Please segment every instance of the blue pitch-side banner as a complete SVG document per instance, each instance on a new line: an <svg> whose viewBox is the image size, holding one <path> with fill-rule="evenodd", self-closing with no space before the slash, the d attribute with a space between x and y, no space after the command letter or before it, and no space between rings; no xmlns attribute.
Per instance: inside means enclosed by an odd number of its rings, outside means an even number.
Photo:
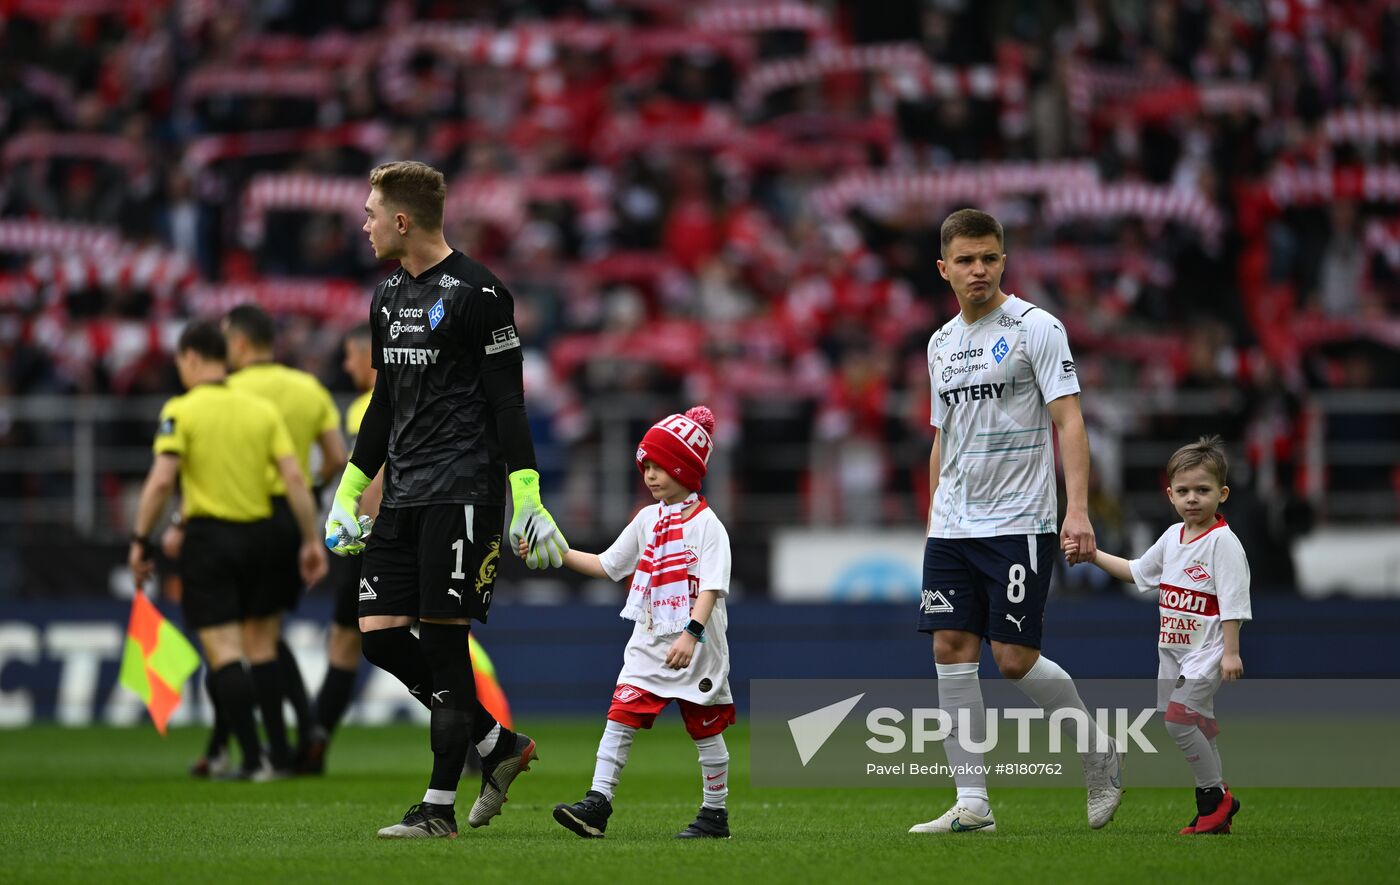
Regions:
<svg viewBox="0 0 1400 885"><path fill-rule="evenodd" d="M145 720L141 703L116 683L130 604L113 601L57 604L0 602L0 727L20 727L36 722L133 724ZM789 605L735 599L730 606L731 685L741 709L747 709L750 678L927 678L933 674L929 638L914 632L916 614L914 605ZM474 629L492 657L514 713L528 715L605 714L631 625L617 616L618 606L571 605L537 606L497 604L489 624ZM1305 600L1260 595L1252 601L1256 619L1241 632L1246 678L1400 678L1400 662L1388 648L1400 631L1400 601ZM1157 607L1131 599L1112 597L1092 600L1052 600L1047 615L1044 653L1079 678L1155 678ZM364 664L350 721L371 724L426 716L392 677ZM325 671L325 628L329 607L306 604L286 630L313 696ZM191 682L174 725L205 720L201 675ZM989 654L984 654L983 676L996 674ZM178 623L175 607L161 606Z"/></svg>

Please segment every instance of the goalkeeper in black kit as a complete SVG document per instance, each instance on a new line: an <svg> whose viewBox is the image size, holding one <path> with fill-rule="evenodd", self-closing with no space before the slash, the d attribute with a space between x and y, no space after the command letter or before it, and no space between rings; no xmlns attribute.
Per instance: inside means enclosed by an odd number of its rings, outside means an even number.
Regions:
<svg viewBox="0 0 1400 885"><path fill-rule="evenodd" d="M470 621L487 621L501 549L507 481L513 498L510 548L525 540L529 568L558 567L569 545L540 501L535 457L524 405L521 348L514 327L512 294L486 267L446 244L443 233L444 179L440 172L419 162L381 164L370 173L365 227L377 259L398 259L400 268L376 288L371 307L373 360L379 375L326 525L327 545L340 555L364 553L358 612L365 658L398 678L431 712L432 773L422 802L412 806L401 822L379 830L380 838L456 837L455 794L470 742L483 759L482 785L469 814L468 825L481 828L500 812L513 779L537 756L534 740L502 727L477 701L469 648ZM367 537L357 519L359 496L383 466L383 498L378 519ZM419 621L419 637L410 632L413 620Z"/></svg>

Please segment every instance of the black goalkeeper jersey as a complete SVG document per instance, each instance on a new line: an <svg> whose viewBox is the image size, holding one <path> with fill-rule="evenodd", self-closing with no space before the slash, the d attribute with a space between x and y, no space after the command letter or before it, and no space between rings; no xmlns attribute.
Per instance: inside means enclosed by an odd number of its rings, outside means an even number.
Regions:
<svg viewBox="0 0 1400 885"><path fill-rule="evenodd" d="M401 268L376 288L372 303L373 365L386 379L392 416L385 473L383 506L391 508L443 503L505 504L506 470L495 420L482 385L482 371L523 361L514 323L512 295L486 267L455 249L446 259L415 278Z"/></svg>

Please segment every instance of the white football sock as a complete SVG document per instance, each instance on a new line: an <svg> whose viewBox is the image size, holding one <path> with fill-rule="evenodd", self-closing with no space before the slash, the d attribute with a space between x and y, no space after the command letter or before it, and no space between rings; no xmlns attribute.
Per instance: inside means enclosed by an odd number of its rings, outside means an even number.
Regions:
<svg viewBox="0 0 1400 885"><path fill-rule="evenodd" d="M727 780L729 757L723 735L715 735L710 737L696 740L703 777L703 806L715 809L724 809L728 791Z"/></svg>
<svg viewBox="0 0 1400 885"><path fill-rule="evenodd" d="M1098 747L1112 747L1112 743L1102 733L1085 706L1070 675L1056 663L1042 655L1024 677L1014 682L1019 689L1046 712L1047 720L1059 709L1079 710L1088 724L1089 749L1084 755L1086 759L1099 754ZM1064 734L1077 737L1077 728L1071 719L1061 719L1061 729Z"/></svg>
<svg viewBox="0 0 1400 885"><path fill-rule="evenodd" d="M957 804L978 815L986 815L990 809L985 774L972 769L983 764L984 754L967 751L959 741L960 710L967 710L972 740L978 742L985 740L986 712L978 674L978 663L937 664L939 705L951 718L953 725L952 732L943 742L949 765L954 769L954 781L957 787Z"/></svg>
<svg viewBox="0 0 1400 885"><path fill-rule="evenodd" d="M427 789L422 802L439 805L455 805L455 800L456 790L452 791Z"/></svg>
<svg viewBox="0 0 1400 885"><path fill-rule="evenodd" d="M637 729L608 719L597 752L595 770L591 789L603 794L611 802L618 782L620 773L627 761L631 746Z"/></svg>
<svg viewBox="0 0 1400 885"><path fill-rule="evenodd" d="M1216 765L1220 773L1222 784L1224 783L1223 772L1223 765L1218 747L1217 739L1213 737L1209 739L1209 745L1216 761Z"/></svg>
<svg viewBox="0 0 1400 885"><path fill-rule="evenodd" d="M1185 756L1188 763L1192 769L1197 788L1205 789L1219 787L1223 784L1218 758L1212 748L1211 743L1204 735L1196 724L1186 724L1167 720L1165 724L1166 729Z"/></svg>

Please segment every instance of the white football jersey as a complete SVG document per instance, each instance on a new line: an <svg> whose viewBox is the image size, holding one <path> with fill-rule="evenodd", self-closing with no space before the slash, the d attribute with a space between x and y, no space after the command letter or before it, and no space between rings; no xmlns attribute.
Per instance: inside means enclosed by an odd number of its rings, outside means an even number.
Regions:
<svg viewBox="0 0 1400 885"><path fill-rule="evenodd" d="M692 607L701 590L717 590L718 598L704 630L704 641L697 644L691 664L683 670L667 669L665 659L677 636L652 636L644 622L637 622L624 653L624 663L616 683L635 686L663 698L682 699L703 705L733 703L728 680L730 662L726 636L727 622L726 600L731 576L731 553L727 531L702 497L698 508L683 521L684 543L690 555L688 570ZM599 559L610 579L629 583L662 512L661 504L645 506Z"/></svg>
<svg viewBox="0 0 1400 885"><path fill-rule="evenodd" d="M1179 652L1179 657L1219 657L1223 652L1222 620L1251 620L1250 571L1243 547L1222 516L1218 515L1216 523L1199 536L1187 537L1184 522L1171 526L1141 557L1129 563L1135 583L1141 592L1159 591L1159 650Z"/></svg>
<svg viewBox="0 0 1400 885"><path fill-rule="evenodd" d="M939 428L940 472L928 528L930 538L975 538L1056 532L1057 506L1051 419L1046 405L1053 400L1080 392L1077 376L1064 328L1054 316L1012 295L994 311L969 326L959 313L930 338L927 354L932 398L931 424Z"/></svg>

